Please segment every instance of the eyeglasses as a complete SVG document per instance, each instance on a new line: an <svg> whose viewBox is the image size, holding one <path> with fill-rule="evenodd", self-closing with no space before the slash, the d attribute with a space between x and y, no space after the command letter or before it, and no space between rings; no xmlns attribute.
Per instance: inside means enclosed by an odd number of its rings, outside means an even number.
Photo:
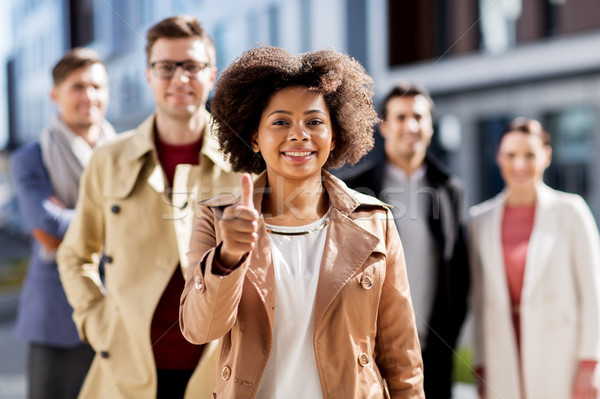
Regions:
<svg viewBox="0 0 600 399"><path fill-rule="evenodd" d="M194 78L211 65L205 62L199 62L188 60L179 62L166 60L167 61L156 61L149 64L149 67L157 77L165 79L171 79L174 75L178 67L181 67L184 75L190 78Z"/></svg>

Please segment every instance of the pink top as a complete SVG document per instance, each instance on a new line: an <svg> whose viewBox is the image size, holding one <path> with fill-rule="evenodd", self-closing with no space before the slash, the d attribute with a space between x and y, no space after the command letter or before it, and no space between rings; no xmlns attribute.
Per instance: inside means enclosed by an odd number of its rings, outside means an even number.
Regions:
<svg viewBox="0 0 600 399"><path fill-rule="evenodd" d="M502 223L502 241L505 269L511 302L513 309L518 309L521 299L521 295L529 242L533 227L535 211L535 205L529 206L506 206L504 212Z"/></svg>

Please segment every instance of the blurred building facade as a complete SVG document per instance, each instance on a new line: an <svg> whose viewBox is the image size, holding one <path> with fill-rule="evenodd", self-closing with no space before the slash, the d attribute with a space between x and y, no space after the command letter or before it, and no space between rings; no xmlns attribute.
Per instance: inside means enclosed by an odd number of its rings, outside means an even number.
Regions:
<svg viewBox="0 0 600 399"><path fill-rule="evenodd" d="M13 3L13 46L7 66L10 83L7 92L9 107L10 145L15 146L36 139L53 108L47 94L51 84L50 68L68 47L86 44L98 50L106 62L110 76L111 98L108 117L119 131L134 127L153 110L154 104L145 80L144 34L147 28L158 20L174 14L185 13L197 16L214 39L217 47L217 65L220 71L243 51L258 44L271 44L299 52L331 47L351 54L364 65L375 80L377 97L381 98L398 80L412 80L428 88L436 102L436 131L434 149L466 182L469 205L487 198L502 189L494 159L498 136L507 120L520 115L540 119L551 133L554 144L553 164L547 175L547 182L555 187L584 195L596 216L600 218L600 176L595 171L600 169L600 3L596 0L423 0L412 2L388 0L24 0ZM380 144L370 158L383 155Z"/></svg>

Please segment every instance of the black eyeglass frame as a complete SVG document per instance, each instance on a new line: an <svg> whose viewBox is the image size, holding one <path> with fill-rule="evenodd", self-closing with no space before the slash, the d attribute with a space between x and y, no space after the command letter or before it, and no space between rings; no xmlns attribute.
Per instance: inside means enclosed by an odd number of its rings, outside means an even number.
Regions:
<svg viewBox="0 0 600 399"><path fill-rule="evenodd" d="M209 64L211 63L191 60L177 61L163 60L159 60L148 64L148 68L157 76L164 79L171 79L175 74L178 67L181 67L184 75L191 78L196 77L202 72L213 65ZM155 68L156 64L164 64L171 67L169 69L170 73L168 74L159 74ZM188 71L184 65L189 64L199 65L200 69L196 72L192 73Z"/></svg>

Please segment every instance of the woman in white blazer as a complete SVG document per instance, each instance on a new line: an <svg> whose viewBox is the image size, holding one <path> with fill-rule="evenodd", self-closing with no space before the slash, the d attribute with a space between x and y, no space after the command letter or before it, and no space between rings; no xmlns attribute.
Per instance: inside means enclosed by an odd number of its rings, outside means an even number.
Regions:
<svg viewBox="0 0 600 399"><path fill-rule="evenodd" d="M501 138L497 159L506 189L495 197L470 209L469 229L472 269L476 338L476 366L480 375L480 396L487 399L568 399L597 398L598 386L595 369L600 355L600 238L591 212L581 197L553 190L543 183L542 177L551 160L550 138L538 121L517 117Z"/></svg>

